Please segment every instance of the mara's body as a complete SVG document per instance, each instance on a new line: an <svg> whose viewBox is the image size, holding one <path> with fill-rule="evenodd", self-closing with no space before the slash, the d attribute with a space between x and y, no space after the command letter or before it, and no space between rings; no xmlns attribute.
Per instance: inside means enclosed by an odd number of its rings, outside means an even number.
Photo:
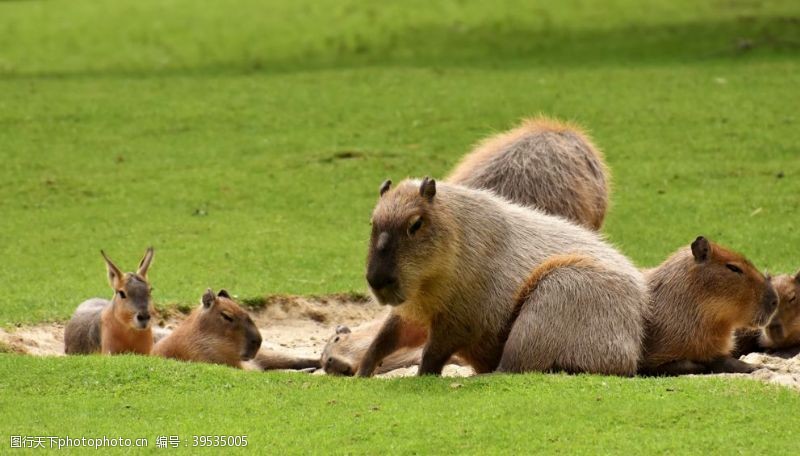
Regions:
<svg viewBox="0 0 800 456"><path fill-rule="evenodd" d="M641 369L645 374L666 375L694 374L714 372L750 372L753 367L731 356L735 346L734 337L735 330L765 326L777 306L777 297L769 279L760 272L742 255L698 237L692 244L679 250L658 267L648 271L646 277L651 294L650 307L647 317L645 344Z"/></svg>
<svg viewBox="0 0 800 456"><path fill-rule="evenodd" d="M150 294L150 286L147 280L146 274L153 257L153 251L151 247L145 254L136 273L122 273L116 265L103 253L107 268L109 282L114 292L114 297L110 300L94 298L81 303L65 328L65 354L89 354L93 353L114 354L126 353L149 354L153 346L153 336L150 323L153 310Z"/></svg>
<svg viewBox="0 0 800 456"><path fill-rule="evenodd" d="M647 297L642 275L627 258L593 232L558 217L508 202L492 193L449 184L438 185L427 178L421 181L408 180L390 190L390 182L384 183L373 217L366 278L377 301L394 307L359 366L359 375L371 375L381 361L397 349L405 326L409 323L425 328L428 333L419 374L438 374L452 355L457 354L479 373L497 370L513 372L561 370L626 375L635 374L643 332L643 315ZM545 264L548 258L569 253L569 259L556 258ZM534 271L542 265L547 271Z"/></svg>
<svg viewBox="0 0 800 456"><path fill-rule="evenodd" d="M226 290L221 290L217 296L210 288L202 297L202 304L197 308L171 333L158 342L153 348L153 355L187 361L202 362L227 365L238 368L242 368L242 361L248 361L255 357L262 343L262 336L247 312L234 302Z"/></svg>
<svg viewBox="0 0 800 456"><path fill-rule="evenodd" d="M524 121L516 128L489 138L483 141L461 160L446 181L474 188L490 190L517 204L539 208L547 213L564 217L587 228L597 230L602 226L608 205L609 191L609 174L602 154L585 133L578 127L552 119L541 117Z"/></svg>

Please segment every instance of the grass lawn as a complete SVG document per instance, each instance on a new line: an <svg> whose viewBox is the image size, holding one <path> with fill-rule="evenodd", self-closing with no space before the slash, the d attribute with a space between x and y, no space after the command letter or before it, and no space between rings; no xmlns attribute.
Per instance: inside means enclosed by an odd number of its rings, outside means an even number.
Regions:
<svg viewBox="0 0 800 456"><path fill-rule="evenodd" d="M584 124L605 152L614 177L613 207L603 231L641 266L654 265L701 233L742 252L770 272L791 272L799 268L800 145L800 4L793 0L635 1L489 2L455 1L359 2L354 0L197 2L186 0L74 0L69 2L0 1L0 250L0 283L6 284L0 327L65 319L84 298L109 295L100 248L126 269L132 269L149 244L157 249L150 275L158 305L196 303L206 286L224 287L247 299L274 293L315 294L364 290L363 270L370 212L382 179L427 175L442 177L477 140L540 111ZM3 354L0 360L0 450L11 433L143 433L244 432L256 444L300 451L345 452L547 449L569 452L678 451L788 451L797 422L798 394L747 382L713 379L640 380L551 376L490 377L460 381L465 387L451 390L449 380L361 381L247 373L139 359L33 359Z"/></svg>
<svg viewBox="0 0 800 456"><path fill-rule="evenodd" d="M454 380L440 378L377 380L240 372L225 367L196 365L138 357L57 359L46 360L0 355L0 410L4 410L0 428L6 441L8 435L118 436L149 439L149 449L154 450L156 437L176 435L189 441L180 448L193 453L193 435L248 435L248 450L261 453L461 453L465 452L530 454L541 451L591 454L604 453L644 454L663 453L729 454L733 453L788 454L797 450L794 430L800 426L800 396L796 392L751 381L726 381L714 378L646 379L556 375L493 376Z"/></svg>

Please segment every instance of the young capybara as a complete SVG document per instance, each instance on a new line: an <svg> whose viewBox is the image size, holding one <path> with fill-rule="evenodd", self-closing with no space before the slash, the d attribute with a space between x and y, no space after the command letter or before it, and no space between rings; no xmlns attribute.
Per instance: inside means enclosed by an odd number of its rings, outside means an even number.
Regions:
<svg viewBox="0 0 800 456"><path fill-rule="evenodd" d="M108 280L115 293L111 301L99 298L88 299L79 306L65 328L65 354L86 354L100 352L104 354L134 353L149 354L153 345L153 336L150 323L153 310L151 299L151 287L147 279L147 272L154 255L153 247L148 248L135 273L123 273L108 257L102 250L101 253L107 266Z"/></svg>
<svg viewBox="0 0 800 456"><path fill-rule="evenodd" d="M761 343L770 349L786 349L800 345L800 303L797 298L800 294L800 270L794 275L780 275L773 278L773 283L779 297L778 310L764 329Z"/></svg>
<svg viewBox="0 0 800 456"><path fill-rule="evenodd" d="M418 375L440 374L445 363L456 353L479 373L495 371L515 372L560 370L625 375L635 374L640 352L647 293L642 274L625 257L595 233L559 217L512 203L494 193L426 179L405 181L393 189L389 180L380 187L380 197L374 210L366 276L372 293L379 303L393 307L359 366L358 376L370 376L383 359L400 348L406 325L423 326L428 334ZM545 272L535 272L551 256L569 253L571 258L550 261ZM528 277L535 277L535 284L525 282Z"/></svg>
<svg viewBox="0 0 800 456"><path fill-rule="evenodd" d="M217 295L210 288L201 297L201 305L197 308L170 334L153 346L152 355L188 361L222 364L238 368L242 368L242 362L253 359L261 347L262 339L260 332L247 312L238 305L225 290L221 290Z"/></svg>
<svg viewBox="0 0 800 456"><path fill-rule="evenodd" d="M646 332L641 373L651 375L673 375L730 372L753 372L754 367L731 356L734 345L734 334L737 329L763 327L769 321L777 306L777 296L769 278L760 272L743 256L708 240L701 235L689 246L680 249L659 266L645 273L651 295L650 308L646 318Z"/></svg>
<svg viewBox="0 0 800 456"><path fill-rule="evenodd" d="M445 180L450 183L458 184L473 188L490 190L517 204L539 208L549 214L561 216L590 229L597 230L602 226L608 205L610 178L602 153L579 127L546 117L526 119L516 128L484 140L471 152L467 154Z"/></svg>
<svg viewBox="0 0 800 456"><path fill-rule="evenodd" d="M335 334L328 340L321 356L321 363L323 370L328 374L335 375L354 376L367 350L383 324L383 319L377 319L358 326L352 330L348 326L339 325L336 329ZM389 355L376 367L375 374L381 374L397 369L420 365L422 354L421 347L427 339L427 332L424 328L411 324L406 324L397 346L404 347ZM448 363L461 364L461 360L454 356Z"/></svg>

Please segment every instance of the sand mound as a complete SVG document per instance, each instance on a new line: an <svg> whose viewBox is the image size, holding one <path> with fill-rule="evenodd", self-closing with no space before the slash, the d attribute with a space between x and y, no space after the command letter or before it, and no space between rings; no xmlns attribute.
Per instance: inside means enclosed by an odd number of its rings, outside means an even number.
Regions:
<svg viewBox="0 0 800 456"><path fill-rule="evenodd" d="M264 307L250 312L264 339L263 346L285 354L309 357L319 357L328 338L334 334L337 325L344 324L352 327L387 314L386 309L366 299L359 299L344 295L323 297L274 296L267 298ZM61 322L31 326L24 326L7 330L0 329L0 345L13 352L38 356L63 356L64 346L63 334L64 326ZM724 376L743 377L781 385L800 390L800 355L796 351L773 354L752 353L741 358L745 361L760 366L759 370L751 374L720 374ZM160 326L168 330L175 328L187 315L171 311L160 316ZM455 377L469 376L474 373L471 368L454 365L445 367L444 375ZM382 377L399 377L416 375L417 367L409 367L385 373Z"/></svg>

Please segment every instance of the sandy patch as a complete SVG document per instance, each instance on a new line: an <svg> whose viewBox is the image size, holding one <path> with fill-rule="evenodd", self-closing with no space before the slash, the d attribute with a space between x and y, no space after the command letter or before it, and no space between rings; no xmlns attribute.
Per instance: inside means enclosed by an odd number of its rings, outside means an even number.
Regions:
<svg viewBox="0 0 800 456"><path fill-rule="evenodd" d="M386 309L368 300L355 300L347 296L314 297L274 296L267 299L264 308L250 312L264 339L263 347L283 353L307 357L319 357L328 338L334 334L337 325L342 324L353 327L386 314ZM0 329L0 346L4 345L13 352L39 356L63 356L63 340L64 324L53 323L9 329ZM800 390L800 353L793 352L775 354L752 353L740 358L761 368L752 374L720 374L726 376L750 378L765 382L781 385ZM161 315L159 326L167 330L175 328L186 316L176 311ZM444 376L457 377L469 376L474 373L471 368L449 364L444 371ZM396 369L381 376L390 378L416 375L417 367ZM320 370L314 374L323 374Z"/></svg>

